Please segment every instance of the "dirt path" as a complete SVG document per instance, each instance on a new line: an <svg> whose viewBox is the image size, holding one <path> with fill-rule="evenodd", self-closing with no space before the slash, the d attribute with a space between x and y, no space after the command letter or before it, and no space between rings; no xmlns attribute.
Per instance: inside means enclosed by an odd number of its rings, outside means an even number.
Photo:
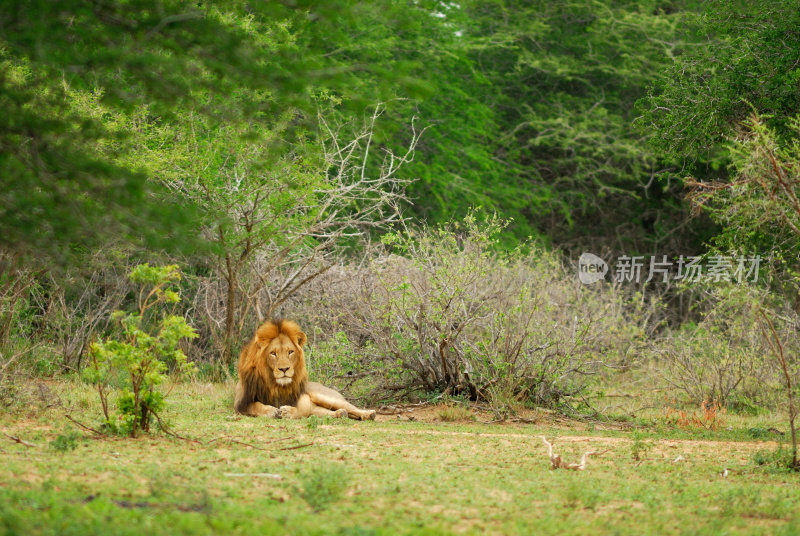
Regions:
<svg viewBox="0 0 800 536"><path fill-rule="evenodd" d="M541 442L541 434L465 432L459 431L435 430L411 430L398 427L371 428L375 431L411 435L419 435L458 436L470 438L508 438L534 440ZM714 447L727 447L738 446L746 448L764 448L775 447L779 444L774 441L724 441L692 439L668 439L650 439L662 446L691 446ZM551 432L547 436L550 441L555 440L561 443L565 442L570 443L591 442L598 443L621 444L633 443L632 439L621 437L612 437L599 435L593 436L557 435Z"/></svg>

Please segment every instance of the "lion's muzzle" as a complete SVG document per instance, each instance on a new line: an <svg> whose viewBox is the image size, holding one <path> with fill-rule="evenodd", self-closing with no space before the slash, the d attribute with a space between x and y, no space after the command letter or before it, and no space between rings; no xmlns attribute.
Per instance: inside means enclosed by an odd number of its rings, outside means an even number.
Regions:
<svg viewBox="0 0 800 536"><path fill-rule="evenodd" d="M285 386L291 384L294 373L293 369L290 367L286 368L278 368L274 369L273 373L275 378L276 383L281 386Z"/></svg>

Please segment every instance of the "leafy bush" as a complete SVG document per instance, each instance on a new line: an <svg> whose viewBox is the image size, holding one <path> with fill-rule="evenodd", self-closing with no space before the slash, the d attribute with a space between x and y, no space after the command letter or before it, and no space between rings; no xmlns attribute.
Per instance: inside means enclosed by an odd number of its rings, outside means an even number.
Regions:
<svg viewBox="0 0 800 536"><path fill-rule="evenodd" d="M360 399L370 403L375 401L375 393L380 389L380 378L395 377L401 372L396 369L391 371L392 365L383 361L374 359L376 349L370 341L360 344L350 339L345 331L337 330L331 336L310 344L306 356L307 368L312 379L333 387L347 394L348 398L356 400ZM310 329L316 330L318 326L309 326Z"/></svg>
<svg viewBox="0 0 800 536"><path fill-rule="evenodd" d="M107 339L91 346L91 363L84 371L84 378L97 386L105 418L105 425L110 431L127 434L134 437L140 429L148 433L152 420L164 406L164 395L155 388L166 379L167 363L171 364L177 371L188 371L193 367L177 344L183 339L197 337L194 329L180 316L166 314L156 315L156 311L164 305L180 302L180 297L175 287L181 278L177 265L154 267L142 263L131 271L130 280L140 287L137 312L114 311L112 317L119 325L122 333L120 339ZM112 420L108 406L108 389L115 379L120 382L120 392L117 398L118 415Z"/></svg>
<svg viewBox="0 0 800 536"><path fill-rule="evenodd" d="M64 434L61 434L49 443L53 449L59 452L67 452L76 449L78 445L78 441L82 435L74 431L71 431Z"/></svg>
<svg viewBox="0 0 800 536"><path fill-rule="evenodd" d="M781 443L776 450L767 450L763 449L755 452L752 457L752 463L757 466L772 472L783 472L797 469L793 465L793 455L791 450L786 448Z"/></svg>

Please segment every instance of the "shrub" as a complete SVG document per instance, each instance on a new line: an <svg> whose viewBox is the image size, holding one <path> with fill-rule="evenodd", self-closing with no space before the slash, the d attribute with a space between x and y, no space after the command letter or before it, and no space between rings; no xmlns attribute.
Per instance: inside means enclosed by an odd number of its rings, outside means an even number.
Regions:
<svg viewBox="0 0 800 536"><path fill-rule="evenodd" d="M154 267L144 264L134 268L130 275L131 281L140 287L138 295L138 312L115 311L112 316L121 328L121 339L110 339L91 345L91 363L84 371L84 377L97 386L104 414L106 428L112 431L135 436L139 430L149 431L151 421L164 406L164 396L155 388L166 379L167 363L172 364L176 371L187 371L193 368L177 345L183 338L196 338L196 333L180 316L156 313L163 305L178 303L180 297L175 287L181 278L177 265ZM108 390L115 378L120 384L120 392L117 398L118 415L112 420L108 405Z"/></svg>
<svg viewBox="0 0 800 536"><path fill-rule="evenodd" d="M773 450L760 449L755 452L752 457L752 463L756 466L763 468L770 472L781 472L795 470L792 451L780 444L777 449Z"/></svg>
<svg viewBox="0 0 800 536"><path fill-rule="evenodd" d="M380 383L375 379L384 372L384 363L373 359L375 352L374 346L368 343L360 345L349 339L346 332L339 330L328 337L310 344L306 353L306 362L310 377L314 380L333 387L347 394L348 398L369 400L378 387ZM316 326L310 326L310 330L315 330Z"/></svg>
<svg viewBox="0 0 800 536"><path fill-rule="evenodd" d="M622 362L648 337L653 303L623 293L609 284L592 288L581 285L573 268L566 267L558 254L527 244L509 252L502 252L497 238L505 223L496 218L472 214L463 221L439 228L390 234L383 238L383 246L360 266L339 266L322 279L295 306L303 319L326 335L328 344L337 346L332 334L343 331L349 344L341 347L351 360L344 366L373 372L380 380L380 389L391 396L434 393L488 402L500 417L520 402L574 410L592 374L597 373L604 364Z"/></svg>
<svg viewBox="0 0 800 536"><path fill-rule="evenodd" d="M752 404L766 405L773 402L779 389L774 362L770 357L770 350L759 326L758 311L769 303L768 296L765 291L736 284L724 285L716 284L700 294L702 298L696 306L702 310L700 323L694 324L685 324L678 330L667 335L658 345L658 351L664 364L663 375L668 384L684 392L692 404L698 405L709 399L727 405L735 399L746 399Z"/></svg>
<svg viewBox="0 0 800 536"><path fill-rule="evenodd" d="M73 430L64 434L61 434L49 443L53 449L59 452L67 452L76 449L78 445L78 441L81 437L81 435Z"/></svg>

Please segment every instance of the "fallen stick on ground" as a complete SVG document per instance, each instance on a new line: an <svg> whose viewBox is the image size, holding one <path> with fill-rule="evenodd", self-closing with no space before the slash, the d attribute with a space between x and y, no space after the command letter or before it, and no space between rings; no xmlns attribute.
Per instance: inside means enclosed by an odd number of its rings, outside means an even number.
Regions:
<svg viewBox="0 0 800 536"><path fill-rule="evenodd" d="M106 436L103 433L80 422L75 419L69 414L65 412L64 417L84 429L92 432L100 436Z"/></svg>
<svg viewBox="0 0 800 536"><path fill-rule="evenodd" d="M588 451L583 454L580 463L567 463L563 461L560 455L554 454L552 445L544 436L540 436L544 442L548 447L548 452L551 464L551 469L560 469L558 468L573 470L583 470L585 469L588 456L603 454L609 450L601 451Z"/></svg>
<svg viewBox="0 0 800 536"><path fill-rule="evenodd" d="M301 448L309 446L311 446L315 443L311 442L310 443L297 445L296 446L281 448L277 450L292 450Z"/></svg>
<svg viewBox="0 0 800 536"><path fill-rule="evenodd" d="M4 431L1 433L13 441L17 443L21 444L27 447L38 447L38 445L28 442L18 437L10 435Z"/></svg>

